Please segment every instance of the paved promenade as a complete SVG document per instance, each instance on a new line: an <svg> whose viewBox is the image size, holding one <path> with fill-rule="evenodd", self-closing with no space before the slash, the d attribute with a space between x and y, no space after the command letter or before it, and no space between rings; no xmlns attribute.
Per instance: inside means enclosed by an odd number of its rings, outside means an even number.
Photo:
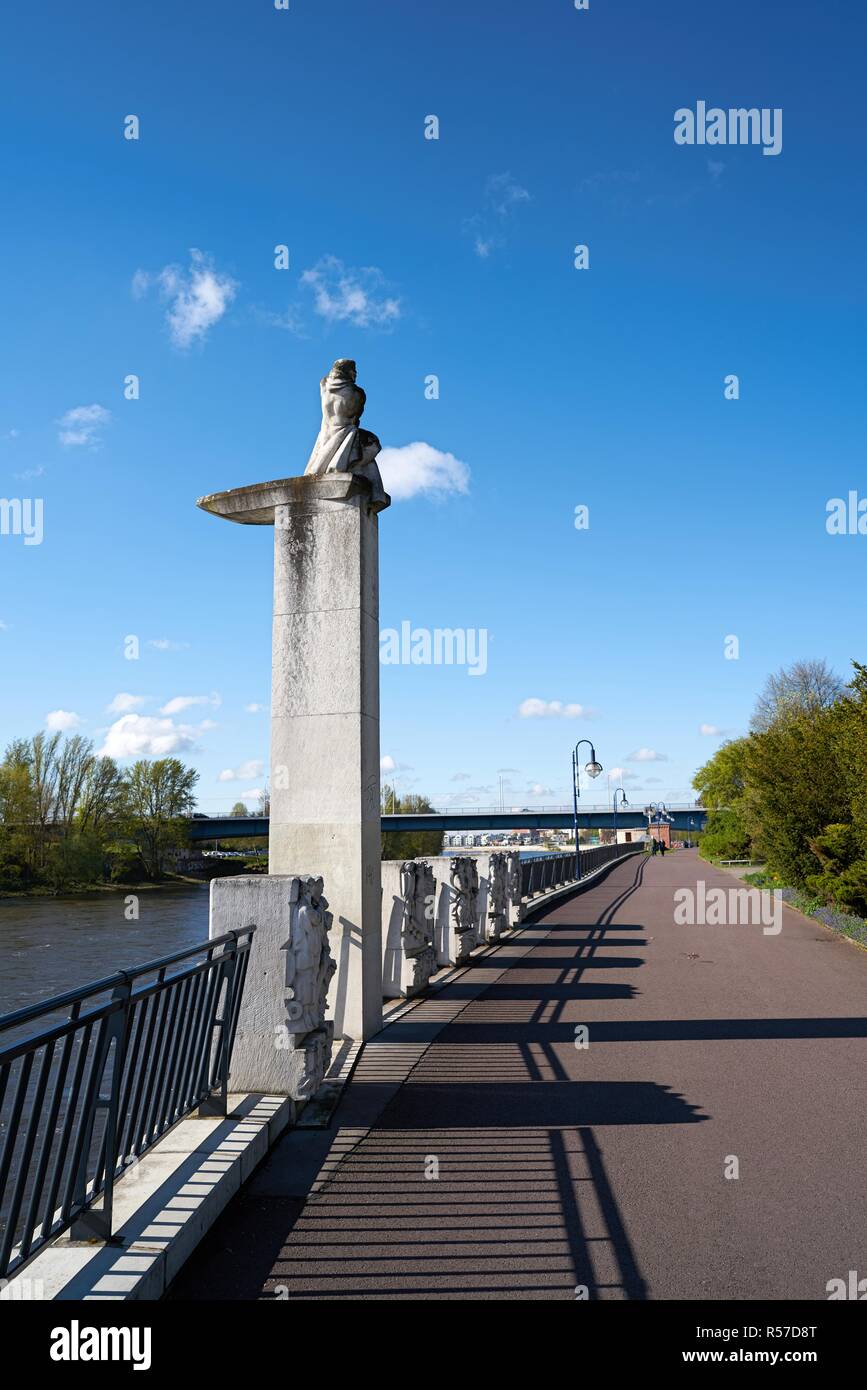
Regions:
<svg viewBox="0 0 867 1390"><path fill-rule="evenodd" d="M867 953L786 908L780 935L764 935L761 926L675 926L673 896L678 887L739 887L734 877L705 865L692 850L625 862L402 1015L368 1046L328 1131L292 1131L206 1239L169 1296L181 1299L325 1298L574 1299L580 1285L591 1299L824 1299L829 1278L867 1277L867 1175L864 1146L867 1081ZM589 1027L589 1047L576 1048L577 1025ZM737 1181L723 1175L732 1155L740 1162Z"/></svg>

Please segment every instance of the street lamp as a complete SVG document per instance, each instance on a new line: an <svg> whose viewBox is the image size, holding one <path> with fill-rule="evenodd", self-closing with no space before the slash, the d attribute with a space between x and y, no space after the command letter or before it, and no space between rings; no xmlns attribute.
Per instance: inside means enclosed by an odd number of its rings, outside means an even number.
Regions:
<svg viewBox="0 0 867 1390"><path fill-rule="evenodd" d="M615 846L617 843L617 797L619 791L622 797L621 806L625 806L629 805L624 789L619 787L614 791L613 802L614 840Z"/></svg>
<svg viewBox="0 0 867 1390"><path fill-rule="evenodd" d="M673 818L669 813L666 804L661 802L659 803L651 803L647 809L648 821L648 830L649 832L651 819L656 820L658 832L657 841L661 836L661 823L663 819L673 822Z"/></svg>
<svg viewBox="0 0 867 1390"><path fill-rule="evenodd" d="M585 765L585 772L593 779L600 775L603 770L602 766L597 760L594 746L589 739L581 739L576 745L572 753L573 805L573 821L575 844L575 880L581 880L578 835L578 800L580 796L580 760L578 754L579 747L586 742L590 749L590 759Z"/></svg>

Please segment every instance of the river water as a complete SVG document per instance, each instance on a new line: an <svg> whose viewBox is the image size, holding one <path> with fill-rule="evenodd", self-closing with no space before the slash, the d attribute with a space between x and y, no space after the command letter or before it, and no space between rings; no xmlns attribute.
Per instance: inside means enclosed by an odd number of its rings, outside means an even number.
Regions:
<svg viewBox="0 0 867 1390"><path fill-rule="evenodd" d="M106 977L117 970L139 965L208 939L208 884L141 891L138 895L139 921L127 921L124 914L126 895L122 892L101 893L83 898L0 898L0 1015L80 985Z"/></svg>

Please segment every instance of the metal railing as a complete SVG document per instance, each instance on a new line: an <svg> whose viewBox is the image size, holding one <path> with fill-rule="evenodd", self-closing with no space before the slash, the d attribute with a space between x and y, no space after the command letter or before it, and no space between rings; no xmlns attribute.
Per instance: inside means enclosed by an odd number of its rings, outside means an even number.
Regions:
<svg viewBox="0 0 867 1390"><path fill-rule="evenodd" d="M204 1115L225 1115L230 1061L254 927L248 927L98 981L0 1017L0 1279L16 1271L50 1240L68 1229L73 1239L111 1240L114 1185L117 1178L178 1121L197 1108Z"/></svg>
<svg viewBox="0 0 867 1390"><path fill-rule="evenodd" d="M521 879L522 899L531 898L576 881L575 866L575 852L535 856L521 862ZM594 847L580 851L580 867L582 879L605 864L636 852L643 852L645 847L642 840Z"/></svg>

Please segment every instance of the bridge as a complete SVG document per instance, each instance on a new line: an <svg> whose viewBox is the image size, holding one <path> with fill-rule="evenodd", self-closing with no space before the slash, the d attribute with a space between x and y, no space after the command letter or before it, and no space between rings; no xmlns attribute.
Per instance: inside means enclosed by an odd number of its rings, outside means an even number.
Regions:
<svg viewBox="0 0 867 1390"><path fill-rule="evenodd" d="M558 806L505 811L499 808L444 809L417 813L383 814L381 818L381 832L474 830L480 833L489 830L538 830L571 829L573 825L572 807ZM190 818L190 841L236 839L267 836L269 832L269 816L210 816L200 815ZM648 812L630 807L618 810L615 816L609 805L587 807L579 810L577 821L580 829L647 829ZM696 832L704 829L709 809L696 805L668 807L668 821L673 829Z"/></svg>

